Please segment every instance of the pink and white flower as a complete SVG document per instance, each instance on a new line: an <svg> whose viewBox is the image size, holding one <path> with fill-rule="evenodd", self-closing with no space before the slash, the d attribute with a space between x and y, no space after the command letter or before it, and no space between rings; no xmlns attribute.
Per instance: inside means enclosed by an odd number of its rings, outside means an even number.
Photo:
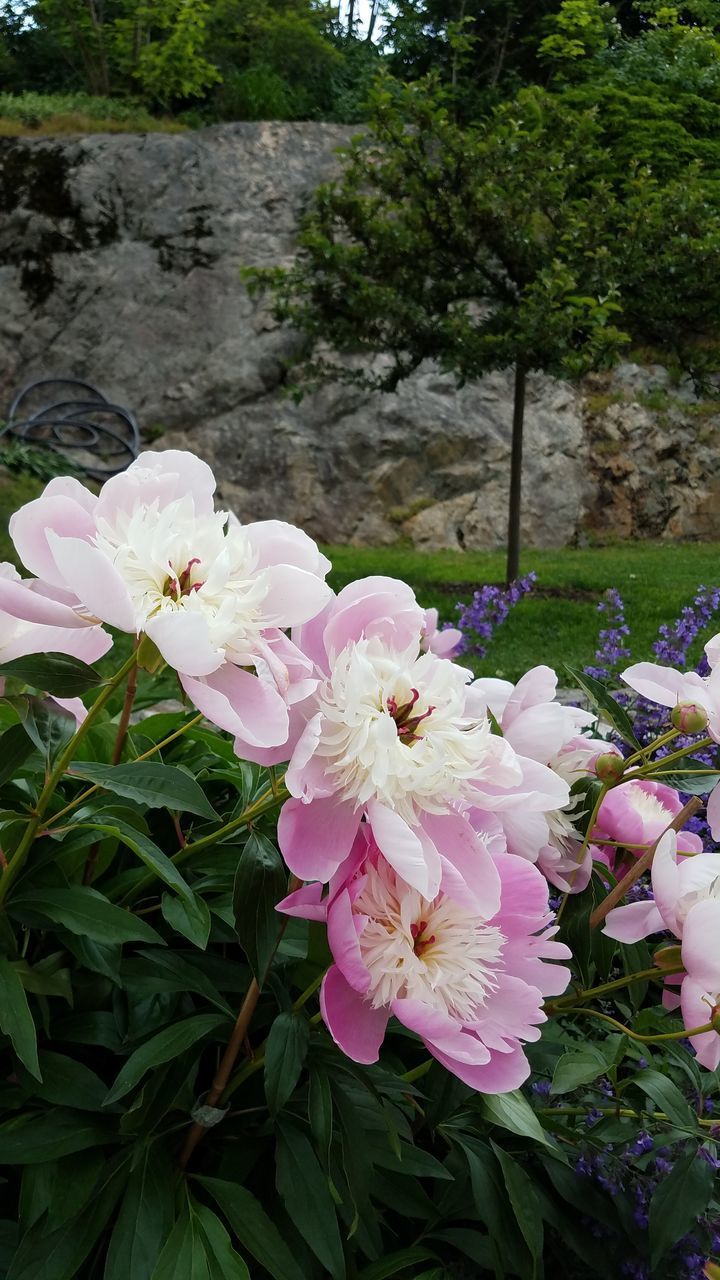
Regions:
<svg viewBox="0 0 720 1280"><path fill-rule="evenodd" d="M458 629L449 626L439 629L439 620L438 609L428 607L425 611L425 620L420 645L422 651L433 652L437 657L453 658L457 655L463 640L463 633Z"/></svg>
<svg viewBox="0 0 720 1280"><path fill-rule="evenodd" d="M276 520L244 525L213 509L215 481L209 466L188 452L169 450L141 454L128 470L106 482L98 498L73 478L51 480L41 497L21 508L11 519L10 532L24 564L53 587L69 594L89 617L152 640L166 662L177 670L191 699L212 721L262 750L287 741L290 670L299 668L301 689L294 696L307 696L310 665L281 630L308 621L323 608L332 594L323 579L330 566L313 541L300 530Z"/></svg>
<svg viewBox="0 0 720 1280"><path fill-rule="evenodd" d="M565 967L547 962L569 958L569 949L555 941L546 882L532 865L506 854L494 860L480 841L469 859L465 847L448 845L449 857L443 854L440 887L431 899L403 881L379 849L366 822L356 837L349 859L334 878L325 897L319 884L305 885L278 905L278 909L301 917L325 920L334 961L322 982L321 1007L324 1020L341 1050L358 1063L376 1062L391 1014L420 1037L431 1054L455 1075L479 1091L496 1093L516 1089L530 1074L522 1043L539 1040L543 997L564 992L570 975Z"/></svg>
<svg viewBox="0 0 720 1280"><path fill-rule="evenodd" d="M680 1006L685 1026L689 1029L707 1024L720 1000L720 854L703 853L678 858L678 841L674 831L667 831L659 842L653 861L651 874L654 900L634 903L616 908L607 915L604 932L609 936L622 942L633 943L660 931L670 931L681 943L681 957L685 973L668 977L664 1003L672 1008ZM691 1038L699 1061L711 1071L720 1066L720 1035L713 1030ZM673 989L680 983L679 996Z"/></svg>
<svg viewBox="0 0 720 1280"><path fill-rule="evenodd" d="M602 740L580 735L580 731L596 722L592 713L556 702L557 675L550 667L538 666L526 673L515 686L504 680L480 678L472 688L483 696L501 728L505 739L523 758L545 766L569 787L578 780L591 774L594 761L608 746ZM564 892L580 892L587 886L592 870L591 854L587 849L579 863L582 844L574 824L577 817L577 802L568 805L567 801L561 806L545 806L544 811L521 804L512 805L491 815L478 811L473 811L472 820L478 830L496 834L500 825L509 851L536 863L550 881Z"/></svg>
<svg viewBox="0 0 720 1280"><path fill-rule="evenodd" d="M343 591L326 612L295 637L325 677L314 696L315 709L293 753L285 782L293 798L282 809L278 830L280 847L291 870L302 879L328 880L348 855L364 816L369 821L381 850L398 874L425 896L434 897L439 886L441 825L429 819L479 805L489 809L511 804L550 808L567 801L567 786L546 768L519 758L508 742L492 733L482 700L476 697L470 671L419 648L425 619L409 586L391 579L375 578L354 583Z"/></svg>
<svg viewBox="0 0 720 1280"><path fill-rule="evenodd" d="M34 580L22 579L13 565L0 562L0 663L37 653L60 653L72 656L86 663L94 662L105 654L112 645L111 637L97 624L80 615L73 604L60 599L41 582Z"/></svg>
<svg viewBox="0 0 720 1280"><path fill-rule="evenodd" d="M720 636L715 636L706 644L705 649L711 668L709 676L703 677L694 671L683 673L671 668L646 662L635 664L622 673L623 680L637 693L649 700L670 708L688 702L704 709L708 716L707 733L716 743L720 743ZM707 801L707 818L713 838L720 841L720 784L712 790Z"/></svg>
<svg viewBox="0 0 720 1280"><path fill-rule="evenodd" d="M614 871L625 869L628 853L633 857L639 857L657 841L683 807L677 791L660 782L649 779L638 779L625 782L611 789L604 798L592 834L593 843L601 847L594 852ZM690 832L681 832L676 840L679 852L690 854L702 853L703 845L699 836ZM624 851L605 844L606 839L624 846Z"/></svg>

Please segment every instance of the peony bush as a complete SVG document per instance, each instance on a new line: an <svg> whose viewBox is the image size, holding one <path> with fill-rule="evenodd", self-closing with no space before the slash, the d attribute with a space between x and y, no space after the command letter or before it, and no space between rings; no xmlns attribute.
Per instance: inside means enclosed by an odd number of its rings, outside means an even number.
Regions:
<svg viewBox="0 0 720 1280"><path fill-rule="evenodd" d="M0 1276L7 1280L343 1280L582 1277L688 1280L713 1275L720 1248L716 1106L720 1061L720 769L718 758L720 635L709 639L699 673L659 663L560 678L583 691L582 706L558 701L558 672L541 664L516 682L474 677L461 658L530 586L529 579L500 606L485 588L456 628L443 628L403 581L373 576L331 592L328 561L304 532L275 519L246 524L214 508L215 477L196 456L171 450L145 454L95 495L73 478L58 478L12 517L9 530L27 578L7 564L0 571L0 978L0 1178Z"/></svg>

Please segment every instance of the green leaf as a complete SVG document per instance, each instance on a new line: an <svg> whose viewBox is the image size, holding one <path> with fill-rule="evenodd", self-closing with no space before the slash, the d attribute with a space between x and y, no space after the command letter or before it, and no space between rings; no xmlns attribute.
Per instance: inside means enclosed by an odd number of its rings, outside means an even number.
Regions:
<svg viewBox="0 0 720 1280"><path fill-rule="evenodd" d="M33 749L33 743L21 724L14 724L0 738L0 786L17 774L26 759L31 753Z"/></svg>
<svg viewBox="0 0 720 1280"><path fill-rule="evenodd" d="M358 1273L357 1280L383 1280L413 1268L413 1277L417 1277L416 1265L429 1261L439 1262L438 1254L427 1248L415 1246L392 1253L367 1267Z"/></svg>
<svg viewBox="0 0 720 1280"><path fill-rule="evenodd" d="M125 1173L123 1166L117 1164L108 1168L93 1196L91 1210L85 1207L56 1230L33 1230L26 1233L12 1262L7 1280L75 1280L84 1273L83 1264L105 1229L122 1189Z"/></svg>
<svg viewBox="0 0 720 1280"><path fill-rule="evenodd" d="M187 1049L229 1022L227 1017L219 1013L195 1015L164 1028L131 1054L106 1097L104 1105L110 1105L127 1094L150 1068L174 1059Z"/></svg>
<svg viewBox="0 0 720 1280"><path fill-rule="evenodd" d="M649 1231L651 1251L651 1267L654 1272L660 1260L672 1246L695 1227L697 1218L704 1213L713 1194L715 1183L715 1174L712 1166L697 1151L691 1151L677 1160L670 1174L660 1181L651 1199L649 1211Z"/></svg>
<svg viewBox="0 0 720 1280"><path fill-rule="evenodd" d="M124 985L129 989L144 995L168 992L192 992L201 996L211 1004L228 1013L232 1011L226 1000L221 996L213 983L200 968L172 950L142 950L123 961L121 975Z"/></svg>
<svg viewBox="0 0 720 1280"><path fill-rule="evenodd" d="M553 1076L550 1093L554 1095L569 1092L602 1076L607 1070L608 1063L606 1058L599 1049L590 1046L581 1050L565 1053L557 1062Z"/></svg>
<svg viewBox="0 0 720 1280"><path fill-rule="evenodd" d="M252 831L243 849L235 876L233 895L233 908L237 933L241 945L245 951L256 978L261 984L272 959L281 928L281 920L274 907L287 893L287 873L277 848L264 835Z"/></svg>
<svg viewBox="0 0 720 1280"><path fill-rule="evenodd" d="M327 1183L312 1147L302 1131L291 1121L281 1117L277 1120L276 1185L291 1219L304 1239L334 1280L345 1280L346 1272L344 1256L335 1208Z"/></svg>
<svg viewBox="0 0 720 1280"><path fill-rule="evenodd" d="M88 1066L67 1056L48 1050L42 1050L39 1055L39 1063L42 1074L42 1083L33 1087L33 1095L53 1104L85 1111L95 1111L101 1109L107 1090L106 1085Z"/></svg>
<svg viewBox="0 0 720 1280"><path fill-rule="evenodd" d="M192 813L209 819L218 819L218 815L194 778L181 769L151 761L133 762L114 766L91 762L76 762L72 764L71 776L98 784L114 794L140 802L151 808L166 807L176 811Z"/></svg>
<svg viewBox="0 0 720 1280"><path fill-rule="evenodd" d="M522 1093L518 1090L496 1095L482 1095L479 1099L483 1116L488 1122L520 1136L531 1139L547 1147L554 1148L553 1139L542 1127L534 1111Z"/></svg>
<svg viewBox="0 0 720 1280"><path fill-rule="evenodd" d="M54 760L75 734L76 724L74 717L55 703L43 701L37 698L22 697L13 699L13 704L18 712L25 732L34 744L43 754L48 763Z"/></svg>
<svg viewBox="0 0 720 1280"><path fill-rule="evenodd" d="M233 1249L229 1235L217 1215L207 1206L194 1201L193 1208L204 1239L209 1266L211 1280L250 1280L250 1274L244 1261Z"/></svg>
<svg viewBox="0 0 720 1280"><path fill-rule="evenodd" d="M147 1147L132 1171L109 1244L103 1280L150 1280L165 1241L173 1223L174 1213L174 1189L173 1170L169 1159L156 1147Z"/></svg>
<svg viewBox="0 0 720 1280"><path fill-rule="evenodd" d="M194 901L194 894L175 865L145 833L120 820L88 823L79 825L87 825L90 829L100 831L109 836L115 837L128 847L161 881L176 891L180 898L187 902L191 908Z"/></svg>
<svg viewBox="0 0 720 1280"><path fill-rule="evenodd" d="M315 1148L319 1150L324 1163L328 1161L333 1129L333 1108L331 1088L327 1074L323 1070L315 1069L310 1074L308 1093L308 1118Z"/></svg>
<svg viewBox="0 0 720 1280"><path fill-rule="evenodd" d="M15 968L6 956L0 955L0 1030L9 1037L18 1058L36 1080L42 1080L37 1051L37 1035L34 1020L30 1010L22 981Z"/></svg>
<svg viewBox="0 0 720 1280"><path fill-rule="evenodd" d="M609 690L598 680L584 673L579 672L568 665L564 664L574 684L584 690L588 696L592 707L601 713L601 718L608 722L621 738L635 750L639 749L640 745L633 728L631 720L627 713L612 696Z"/></svg>
<svg viewBox="0 0 720 1280"><path fill-rule="evenodd" d="M111 1136L106 1126L79 1112L60 1108L38 1114L26 1112L14 1117L0 1125L0 1148L3 1164L42 1164L72 1153L93 1147L108 1141Z"/></svg>
<svg viewBox="0 0 720 1280"><path fill-rule="evenodd" d="M31 916L49 920L73 933L86 936L100 943L147 942L163 945L163 940L150 926L127 911L111 903L99 892L87 886L76 885L68 888L35 888L30 892L13 897L8 909L11 914L21 919Z"/></svg>
<svg viewBox="0 0 720 1280"><path fill-rule="evenodd" d="M674 789L687 794L698 795L705 795L712 791L720 781L720 772L711 772L707 769L688 769L681 772L670 772L654 771L652 777L657 779Z"/></svg>
<svg viewBox="0 0 720 1280"><path fill-rule="evenodd" d="M291 1096L299 1079L309 1046L309 1025L306 1018L300 1013L282 1012L273 1021L268 1037L265 1051L264 1080L266 1097L271 1115L275 1115Z"/></svg>
<svg viewBox="0 0 720 1280"><path fill-rule="evenodd" d="M535 1265L535 1272L542 1257L544 1240L543 1220L532 1180L518 1162L495 1143L490 1143L500 1165L511 1205L521 1232Z"/></svg>
<svg viewBox="0 0 720 1280"><path fill-rule="evenodd" d="M270 1275L275 1280L304 1280L303 1272L275 1224L260 1203L246 1187L216 1178L199 1177L195 1180L206 1189L220 1207L241 1245Z"/></svg>
<svg viewBox="0 0 720 1280"><path fill-rule="evenodd" d="M210 936L211 922L210 911L205 901L198 895L191 892L180 898L166 893L162 894L161 907L162 914L169 926L202 950L206 948Z"/></svg>
<svg viewBox="0 0 720 1280"><path fill-rule="evenodd" d="M669 1079L655 1070L649 1069L639 1072L626 1083L636 1085L655 1103L659 1110L663 1111L674 1124L693 1132L697 1130L697 1118L679 1088Z"/></svg>
<svg viewBox="0 0 720 1280"><path fill-rule="evenodd" d="M96 669L69 655L53 654L32 654L0 664L0 677L12 677L45 692L61 698L72 698L96 686L102 682L103 677Z"/></svg>

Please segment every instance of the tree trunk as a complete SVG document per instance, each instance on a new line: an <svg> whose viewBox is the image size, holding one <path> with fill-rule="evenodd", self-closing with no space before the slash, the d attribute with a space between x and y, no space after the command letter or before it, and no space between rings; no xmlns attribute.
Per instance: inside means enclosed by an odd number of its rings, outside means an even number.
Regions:
<svg viewBox="0 0 720 1280"><path fill-rule="evenodd" d="M518 361L515 370L509 502L508 525L506 581L508 585L519 576L522 469L523 437L526 379L526 368Z"/></svg>

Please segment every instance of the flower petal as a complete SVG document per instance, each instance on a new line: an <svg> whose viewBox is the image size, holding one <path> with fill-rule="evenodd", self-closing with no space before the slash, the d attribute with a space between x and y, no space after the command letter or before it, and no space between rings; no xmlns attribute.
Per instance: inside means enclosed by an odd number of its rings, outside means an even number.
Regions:
<svg viewBox="0 0 720 1280"><path fill-rule="evenodd" d="M440 856L434 844L422 840L421 835L410 827L400 815L378 801L372 800L367 804L367 814L375 841L388 862L403 880L431 900L437 895L440 886L441 870Z"/></svg>
<svg viewBox="0 0 720 1280"><path fill-rule="evenodd" d="M315 799L310 804L294 798L283 804L278 823L278 843L289 869L303 880L328 881L350 852L360 823L360 815L352 804L330 797Z"/></svg>
<svg viewBox="0 0 720 1280"><path fill-rule="evenodd" d="M263 748L281 746L287 741L289 723L287 707L273 685L230 663L225 663L202 680L181 673L181 683L196 707L220 728L242 737L249 745Z"/></svg>
<svg viewBox="0 0 720 1280"><path fill-rule="evenodd" d="M132 634L136 629L134 610L125 584L117 570L104 554L88 542L76 537L59 537L55 531L47 530L47 541L63 584L73 592L91 614L110 625Z"/></svg>
<svg viewBox="0 0 720 1280"><path fill-rule="evenodd" d="M349 985L337 966L333 965L323 979L320 996L320 1004L323 1018L333 1038L343 1052L354 1061L370 1065L377 1061L389 1018L389 1010L382 1008L374 1009L362 996Z"/></svg>

